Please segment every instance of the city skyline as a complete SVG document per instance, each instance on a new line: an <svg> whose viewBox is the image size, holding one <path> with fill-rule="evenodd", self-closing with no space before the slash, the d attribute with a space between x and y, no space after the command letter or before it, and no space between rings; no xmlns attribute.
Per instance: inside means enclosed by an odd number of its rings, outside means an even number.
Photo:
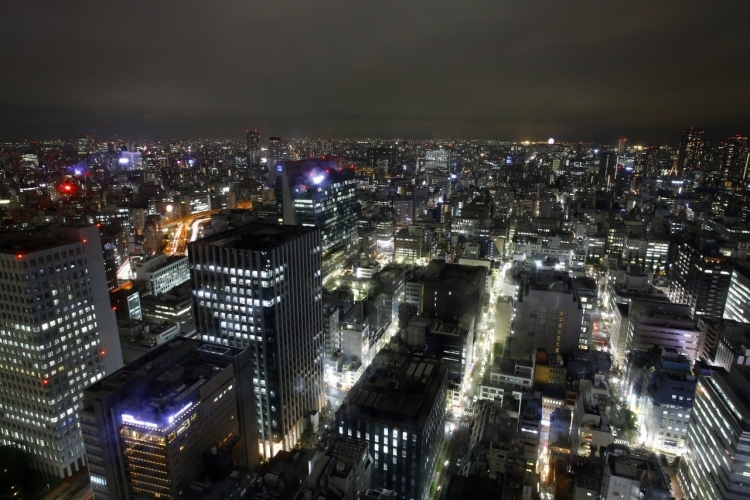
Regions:
<svg viewBox="0 0 750 500"><path fill-rule="evenodd" d="M221 5L181 4L179 9L169 5L129 4L129 8L73 2L58 6L15 3L1 10L10 27L2 36L0 55L7 77L0 85L0 138L78 137L87 133L138 138L199 137L233 137L249 126L281 137L399 137L419 139L467 137L524 140L547 137L568 140L612 141L623 135L637 142L661 143L676 140L681 129L693 125L718 139L745 132L750 102L741 88L748 71L739 63L749 44L743 25L749 6L737 3L717 10L695 3L628 4L626 9L585 2L577 10L565 6L468 3L459 9L445 5L358 5L334 2L316 7L233 3Z"/></svg>

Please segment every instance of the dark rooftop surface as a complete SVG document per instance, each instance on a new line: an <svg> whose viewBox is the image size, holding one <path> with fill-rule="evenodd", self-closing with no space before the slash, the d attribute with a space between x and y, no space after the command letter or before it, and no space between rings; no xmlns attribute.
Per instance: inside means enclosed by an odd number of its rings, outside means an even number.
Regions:
<svg viewBox="0 0 750 500"><path fill-rule="evenodd" d="M436 359L398 354L388 350L380 352L346 397L337 413L355 417L360 417L402 427L418 429L422 427L432 406L437 393L446 374L447 366Z"/></svg>
<svg viewBox="0 0 750 500"><path fill-rule="evenodd" d="M14 234L4 234L0 235L0 253L16 255L47 250L53 248L72 244L74 242L61 239L42 236L12 233Z"/></svg>
<svg viewBox="0 0 750 500"><path fill-rule="evenodd" d="M270 224L257 222L252 223L227 231L206 237L190 244L198 246L203 245L251 250L264 250L276 247L309 233L317 231L317 228L299 226Z"/></svg>
<svg viewBox="0 0 750 500"><path fill-rule="evenodd" d="M424 282L439 282L479 287L481 284L486 272L485 268L480 266L468 266L456 264L450 264L437 260L432 260L426 269L424 276Z"/></svg>

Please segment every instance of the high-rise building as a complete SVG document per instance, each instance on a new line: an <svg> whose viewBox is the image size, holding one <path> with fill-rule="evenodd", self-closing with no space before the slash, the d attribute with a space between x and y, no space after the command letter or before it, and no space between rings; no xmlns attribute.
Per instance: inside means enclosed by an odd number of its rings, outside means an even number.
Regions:
<svg viewBox="0 0 750 500"><path fill-rule="evenodd" d="M276 177L276 200L279 216L279 222L283 224L318 227L321 231L321 245L323 264L323 281L332 279L343 270L347 263L358 255L357 240L357 222L359 214L359 205L356 196L356 180L353 168L340 166L335 159L316 159L303 161L287 162L275 165Z"/></svg>
<svg viewBox="0 0 750 500"><path fill-rule="evenodd" d="M750 442L750 371L746 366L734 365L729 373L719 370L710 375L699 375L688 432L686 453L682 455L677 478L684 497L696 500L723 500L747 498L748 488L746 479L747 465L750 461L750 452L746 443Z"/></svg>
<svg viewBox="0 0 750 500"><path fill-rule="evenodd" d="M739 260L734 262L726 303L723 315L723 318L737 321L745 323L750 323L750 265Z"/></svg>
<svg viewBox="0 0 750 500"><path fill-rule="evenodd" d="M705 233L695 240L683 242L679 247L669 291L670 300L676 303L688 305L691 310L691 314L694 319L700 316L719 318L723 317L733 270L730 261L719 252L715 236Z"/></svg>
<svg viewBox="0 0 750 500"><path fill-rule="evenodd" d="M449 172L452 160L452 152L449 148L442 147L425 151L425 167L428 172L439 172L446 174Z"/></svg>
<svg viewBox="0 0 750 500"><path fill-rule="evenodd" d="M83 442L79 425L79 414L85 387L122 367L122 358L115 316L110 306L98 227L52 228L47 235L4 234L0 238L0 341L4 348L0 360L0 444L21 447L28 454L34 467L55 476L70 475L85 463Z"/></svg>
<svg viewBox="0 0 750 500"><path fill-rule="evenodd" d="M748 138L737 135L728 139L726 142L721 145L720 170L725 181L729 181L738 186L747 179L750 174L750 150L748 147Z"/></svg>
<svg viewBox="0 0 750 500"><path fill-rule="evenodd" d="M386 173L391 172L398 166L398 150L395 146L391 145L392 146L376 147L367 148L367 164L378 171Z"/></svg>
<svg viewBox="0 0 750 500"><path fill-rule="evenodd" d="M221 232L189 244L196 328L202 340L228 346L243 347L251 351L261 454L269 458L279 450L290 450L303 434L307 412L322 408L323 390L323 369L322 338L323 322L320 232L317 228L253 223L232 230Z"/></svg>
<svg viewBox="0 0 750 500"><path fill-rule="evenodd" d="M282 138L277 136L271 136L268 140L267 160L266 164L268 169L266 181L271 184L273 184L276 169L275 168L278 163L282 163L284 160Z"/></svg>
<svg viewBox="0 0 750 500"><path fill-rule="evenodd" d="M246 144L247 165L250 178L259 180L261 172L260 167L261 141L260 133L256 130L246 130L246 138L247 146Z"/></svg>
<svg viewBox="0 0 750 500"><path fill-rule="evenodd" d="M258 459L251 352L243 349L216 345L193 340L174 340L159 347L86 389L85 407L81 414L81 422L94 498L98 500L145 498L179 498L192 481L203 481L208 463L229 463L246 467L257 465Z"/></svg>
<svg viewBox="0 0 750 500"><path fill-rule="evenodd" d="M397 491L399 498L416 499L427 498L432 473L443 439L448 376L446 364L434 359L401 355L389 350L383 350L376 356L371 365L348 394L336 413L335 422L339 436L343 436L366 440L369 444L370 455L374 458L372 484L374 488L384 488Z"/></svg>
<svg viewBox="0 0 750 500"><path fill-rule="evenodd" d="M679 150L677 168L680 175L690 171L701 166L701 158L704 142L703 136L704 134L703 130L697 129L691 127L683 131Z"/></svg>

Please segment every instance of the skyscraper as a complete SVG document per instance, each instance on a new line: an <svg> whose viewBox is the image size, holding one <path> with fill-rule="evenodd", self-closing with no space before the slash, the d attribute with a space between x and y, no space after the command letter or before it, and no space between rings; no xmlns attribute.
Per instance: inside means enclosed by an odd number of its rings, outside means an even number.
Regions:
<svg viewBox="0 0 750 500"><path fill-rule="evenodd" d="M250 351L191 340L175 340L159 347L88 388L85 393L86 407L80 414L92 487L96 500L144 498L176 498L191 482L202 479L205 472L205 457L210 451L219 463L230 456L233 463L246 467L257 464L256 426Z"/></svg>
<svg viewBox="0 0 750 500"><path fill-rule="evenodd" d="M721 148L720 169L724 180L729 181L738 186L747 179L750 174L748 167L750 167L750 149L748 149L748 138L737 135L729 139L723 144Z"/></svg>
<svg viewBox="0 0 750 500"><path fill-rule="evenodd" d="M0 340L3 350L0 360L0 443L20 447L28 454L33 467L59 477L70 475L84 463L84 449L79 422L84 388L121 367L122 358L114 312L110 308L99 233L95 226L76 228L54 228L46 235L7 234L0 236Z"/></svg>
<svg viewBox="0 0 750 500"><path fill-rule="evenodd" d="M323 391L321 245L320 232L316 228L254 223L199 240L189 245L196 327L202 340L228 346L243 347L251 350L260 453L270 458L279 450L291 450L304 430L307 411L322 408Z"/></svg>
<svg viewBox="0 0 750 500"><path fill-rule="evenodd" d="M718 318L723 317L733 270L731 265L725 257L719 253L716 238L709 233L705 233L695 240L681 243L679 247L669 291L670 300L676 303L690 305L692 318L696 320L698 316Z"/></svg>
<svg viewBox="0 0 750 500"><path fill-rule="evenodd" d="M356 197L356 181L353 168L339 166L335 159L316 159L302 161L288 162L276 165L276 200L280 223L292 225L312 226L320 228L324 281L334 278L343 268L349 258L357 256L357 223L359 211L358 201Z"/></svg>
<svg viewBox="0 0 750 500"><path fill-rule="evenodd" d="M277 136L271 136L268 140L267 163L267 169L268 167L267 175L265 180L270 184L273 184L276 169L275 168L277 164L284 161L284 157L282 149L282 138Z"/></svg>
<svg viewBox="0 0 750 500"><path fill-rule="evenodd" d="M261 174L260 160L261 146L261 138L260 133L256 130L246 130L246 139L247 143L246 148L248 172L251 178L256 180L260 180Z"/></svg>
<svg viewBox="0 0 750 500"><path fill-rule="evenodd" d="M697 500L727 500L747 497L748 491L746 476L750 455L746 443L750 442L750 373L745 366L734 365L729 373L719 370L710 375L699 375L688 431L687 452L682 455L678 472L678 481L685 497Z"/></svg>
<svg viewBox="0 0 750 500"><path fill-rule="evenodd" d="M682 132L682 134L677 164L678 172L681 175L700 166L701 156L703 148L703 130L697 129L691 127Z"/></svg>

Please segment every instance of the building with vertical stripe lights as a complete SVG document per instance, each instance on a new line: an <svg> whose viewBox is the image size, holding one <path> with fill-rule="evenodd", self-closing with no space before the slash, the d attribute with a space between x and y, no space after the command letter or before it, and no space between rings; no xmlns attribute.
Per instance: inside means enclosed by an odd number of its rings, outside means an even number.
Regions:
<svg viewBox="0 0 750 500"><path fill-rule="evenodd" d="M750 494L750 371L744 366L734 365L729 373L719 370L709 376L699 375L688 432L686 453L682 455L678 472L678 480L684 497L696 500L723 500L747 498Z"/></svg>
<svg viewBox="0 0 750 500"><path fill-rule="evenodd" d="M260 454L270 459L278 451L292 449L305 430L307 413L321 409L323 403L322 306L321 250L320 232L317 228L254 223L192 242L189 247L196 328L203 341L234 347L248 348L251 352Z"/></svg>

